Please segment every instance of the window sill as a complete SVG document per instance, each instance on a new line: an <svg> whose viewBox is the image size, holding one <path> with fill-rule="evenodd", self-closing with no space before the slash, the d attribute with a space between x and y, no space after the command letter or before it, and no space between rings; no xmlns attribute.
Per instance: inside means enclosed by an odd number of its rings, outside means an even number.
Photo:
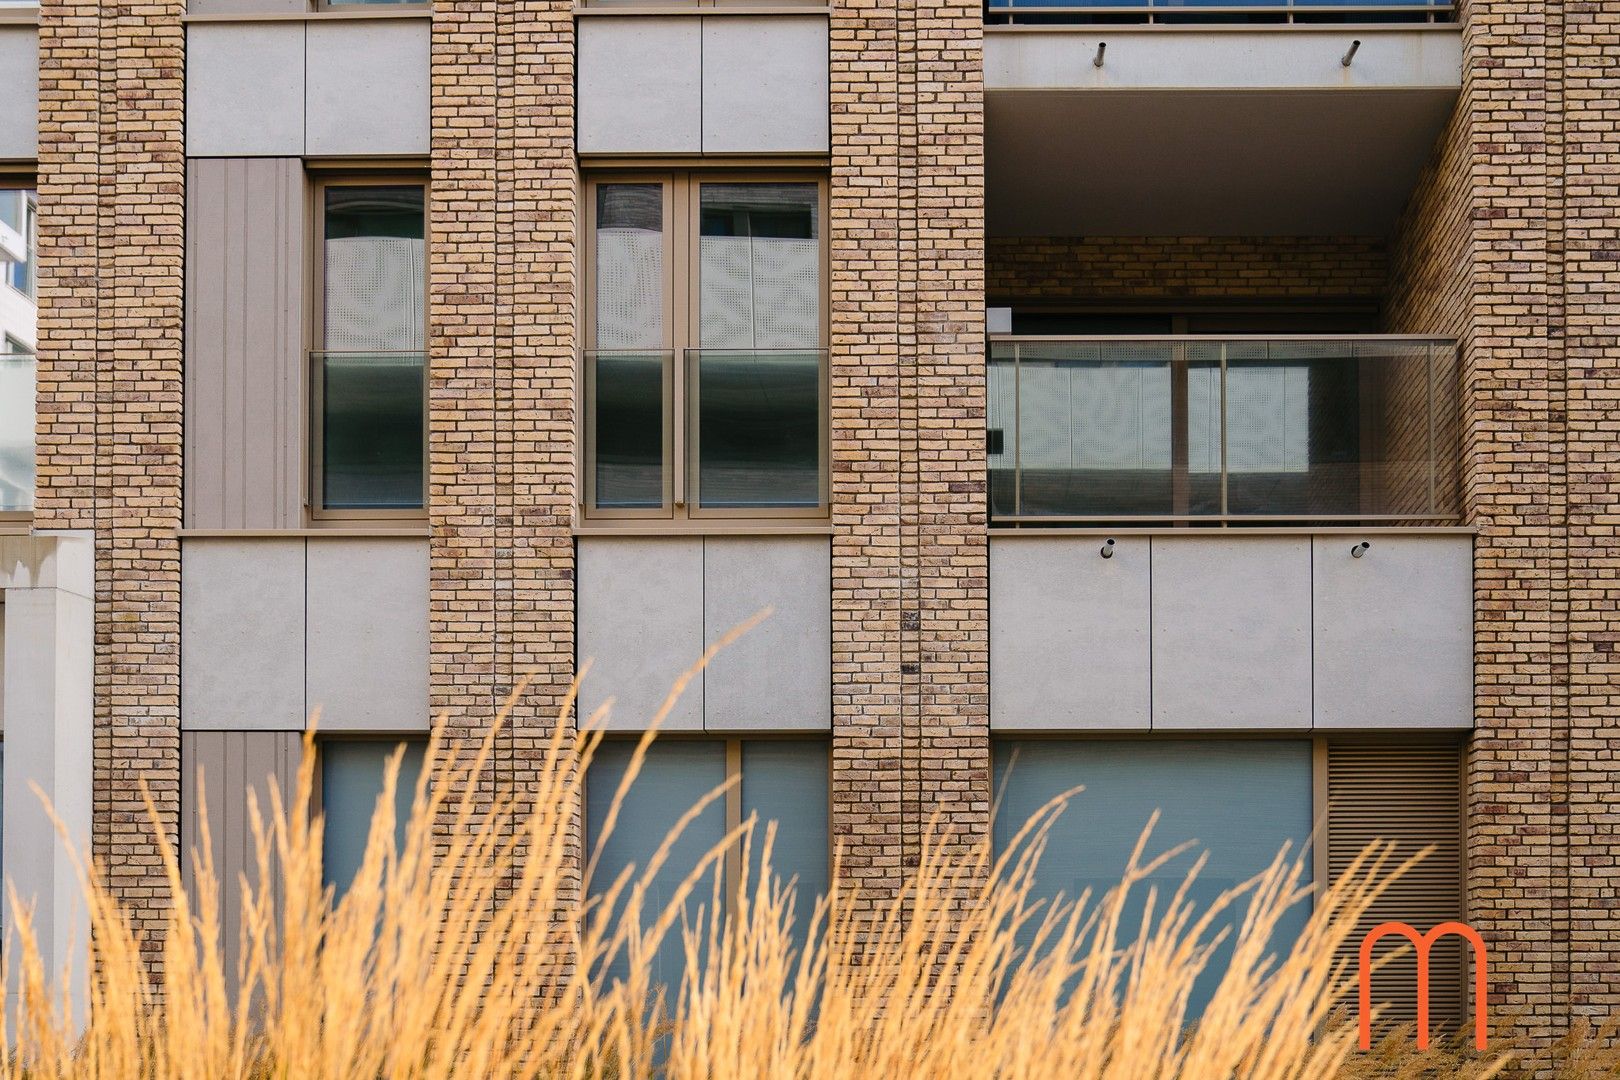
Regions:
<svg viewBox="0 0 1620 1080"><path fill-rule="evenodd" d="M693 4L662 3L640 3L575 5L574 17L619 16L680 16L721 17L727 16L830 15L831 7L822 4L763 3L698 6Z"/></svg>
<svg viewBox="0 0 1620 1080"><path fill-rule="evenodd" d="M393 9L358 11L324 9L299 12L230 12L185 14L180 18L183 24L231 23L302 22L402 19L432 20L432 7L427 4L401 5Z"/></svg>
<svg viewBox="0 0 1620 1080"><path fill-rule="evenodd" d="M426 538L431 534L426 522L393 525L380 525L368 526L347 522L340 525L276 529L201 529L185 528L174 531L178 539L258 539L333 538Z"/></svg>
<svg viewBox="0 0 1620 1080"><path fill-rule="evenodd" d="M621 537L767 535L828 536L835 530L829 521L815 520L786 520L747 521L739 520L702 520L672 521L576 522L571 531L574 536L589 537Z"/></svg>

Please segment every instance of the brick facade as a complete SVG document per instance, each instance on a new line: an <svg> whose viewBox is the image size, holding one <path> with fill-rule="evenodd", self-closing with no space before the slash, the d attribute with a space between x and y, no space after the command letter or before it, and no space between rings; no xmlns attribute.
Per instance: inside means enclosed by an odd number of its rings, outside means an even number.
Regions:
<svg viewBox="0 0 1620 1080"><path fill-rule="evenodd" d="M573 142L573 15L562 0L463 0L437 3L433 27L431 231L452 240L437 246L430 267L431 382L429 414L430 443L431 691L434 713L448 716L451 746L470 752L521 678L533 677L528 692L515 701L490 764L491 795L527 791L574 673L573 568L576 172Z"/></svg>
<svg viewBox="0 0 1620 1080"><path fill-rule="evenodd" d="M38 471L35 528L94 530L96 547L93 847L118 897L139 913L136 923L156 967L167 908L167 887L141 788L150 790L162 828L174 839L179 814L178 659L182 380L184 34L179 0L113 6L78 0L44 0L40 14L39 238Z"/></svg>
<svg viewBox="0 0 1620 1080"><path fill-rule="evenodd" d="M954 829L953 843L962 848L987 836L989 819L988 667L988 564L984 525L983 373L983 102L979 61L982 13L978 5L955 0L943 5L839 2L831 16L830 307L833 555L833 833L847 877L874 897L892 895L916 860L921 835L935 813Z"/></svg>

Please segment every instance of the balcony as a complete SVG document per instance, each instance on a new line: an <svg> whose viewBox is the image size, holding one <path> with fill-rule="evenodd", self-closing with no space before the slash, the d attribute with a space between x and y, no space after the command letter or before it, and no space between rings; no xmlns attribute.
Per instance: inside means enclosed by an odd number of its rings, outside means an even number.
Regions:
<svg viewBox="0 0 1620 1080"><path fill-rule="evenodd" d="M1454 5L1441 0L1224 0L987 0L984 8L988 24L1050 25L1055 24L1123 24L1184 25L1188 24L1423 23L1447 21L1453 17Z"/></svg>
<svg viewBox="0 0 1620 1080"><path fill-rule="evenodd" d="M987 404L990 513L993 525L1007 527L1154 525L1183 527L1232 525L1439 526L1461 521L1458 364L1455 343L1439 339L1392 337L1113 337L1067 338L1003 336L989 342Z"/></svg>
<svg viewBox="0 0 1620 1080"><path fill-rule="evenodd" d="M0 352L0 517L26 515L32 511L34 500L35 468L35 356L30 351Z"/></svg>

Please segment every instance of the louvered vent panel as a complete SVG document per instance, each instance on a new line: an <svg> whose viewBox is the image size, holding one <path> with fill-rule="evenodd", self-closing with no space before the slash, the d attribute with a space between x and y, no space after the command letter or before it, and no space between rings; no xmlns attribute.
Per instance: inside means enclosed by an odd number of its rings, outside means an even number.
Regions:
<svg viewBox="0 0 1620 1080"><path fill-rule="evenodd" d="M1395 862L1433 844L1435 851L1381 896L1343 949L1353 974L1361 939L1378 923L1401 920L1423 933L1442 922L1463 917L1460 746L1449 740L1443 742L1376 744L1330 741L1328 747L1328 869L1335 882L1359 853L1374 841L1395 841ZM1454 1031L1466 1015L1464 942L1449 937L1435 944L1431 955L1430 1012L1432 1032ZM1386 1024L1410 1024L1416 1020L1417 983L1415 950L1390 963L1373 978L1373 1001L1384 1005L1381 1016ZM1375 948L1375 959L1401 947L1405 939L1392 936Z"/></svg>

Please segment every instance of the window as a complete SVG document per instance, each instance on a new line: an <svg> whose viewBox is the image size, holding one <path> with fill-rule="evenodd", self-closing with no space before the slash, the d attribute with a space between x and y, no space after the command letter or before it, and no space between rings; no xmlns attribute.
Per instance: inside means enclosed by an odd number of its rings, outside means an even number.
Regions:
<svg viewBox="0 0 1620 1080"><path fill-rule="evenodd" d="M743 177L720 172L597 178L588 185L587 347L585 355L585 512L590 518L651 519L820 517L826 514L827 444L825 184L814 176Z"/></svg>
<svg viewBox="0 0 1620 1080"><path fill-rule="evenodd" d="M1052 828L1034 882L1034 897L1049 899L1059 893L1071 902L1089 888L1094 901L1119 883L1132 850L1155 810L1161 815L1144 855L1151 857L1193 839L1198 848L1183 853L1134 889L1121 927L1140 926L1148 888L1158 887L1161 898L1174 892L1202 852L1209 858L1188 896L1201 913L1224 892L1265 869L1287 842L1294 858L1307 850L1313 823L1313 749L1310 740L1100 739L1003 741L995 746L994 765L999 805L992 833L1000 854L1025 822L1049 800L1076 786L1085 785ZM1195 985L1188 1013L1197 1017L1213 994L1232 949L1229 937ZM1304 928L1310 906L1298 905L1278 925L1273 944L1282 952ZM1245 911L1239 902L1210 928L1210 936L1227 927L1234 935ZM1129 944L1129 934L1121 929L1121 944Z"/></svg>
<svg viewBox="0 0 1620 1080"><path fill-rule="evenodd" d="M688 826L650 889L642 923L650 926L678 886L730 829L756 814L759 822L750 851L749 888L757 881L765 826L779 822L772 853L773 872L782 882L795 881L795 933L802 948L818 897L825 894L830 882L829 793L830 776L829 745L822 739L687 739L665 737L652 744L640 775L629 789L613 833L604 840L590 890L604 892L626 867L644 867L680 816L733 775L740 781ZM586 851L594 852L604 822L635 751L635 741L603 741L591 765L586 792ZM655 982L675 992L685 969L678 925L655 958ZM721 862L722 892L729 904L742 883L741 856ZM709 908L715 879L712 874L687 899L688 918L696 918L700 907ZM627 959L621 955L608 967L608 978L622 977Z"/></svg>
<svg viewBox="0 0 1620 1080"><path fill-rule="evenodd" d="M393 754L404 748L395 791L395 841L398 849L403 849L416 785L424 763L426 739L365 739L324 739L319 746L320 803L326 820L323 838L323 876L325 884L334 888L339 898L346 892L362 864L372 820L383 791L386 767Z"/></svg>
<svg viewBox="0 0 1620 1080"><path fill-rule="evenodd" d="M26 188L0 188L0 272L0 279L31 301L36 297L37 216L37 196L34 190ZM0 330L11 335L21 328L0 324ZM26 328L26 336L31 340L34 336L32 324Z"/></svg>
<svg viewBox="0 0 1620 1080"><path fill-rule="evenodd" d="M321 248L312 379L314 463L312 502L316 516L391 516L420 514L425 502L426 409L425 306L426 288L424 186L400 180L326 182L316 190Z"/></svg>
<svg viewBox="0 0 1620 1080"><path fill-rule="evenodd" d="M35 356L19 341L7 333L0 341L0 514L27 514L33 507L35 479Z"/></svg>

